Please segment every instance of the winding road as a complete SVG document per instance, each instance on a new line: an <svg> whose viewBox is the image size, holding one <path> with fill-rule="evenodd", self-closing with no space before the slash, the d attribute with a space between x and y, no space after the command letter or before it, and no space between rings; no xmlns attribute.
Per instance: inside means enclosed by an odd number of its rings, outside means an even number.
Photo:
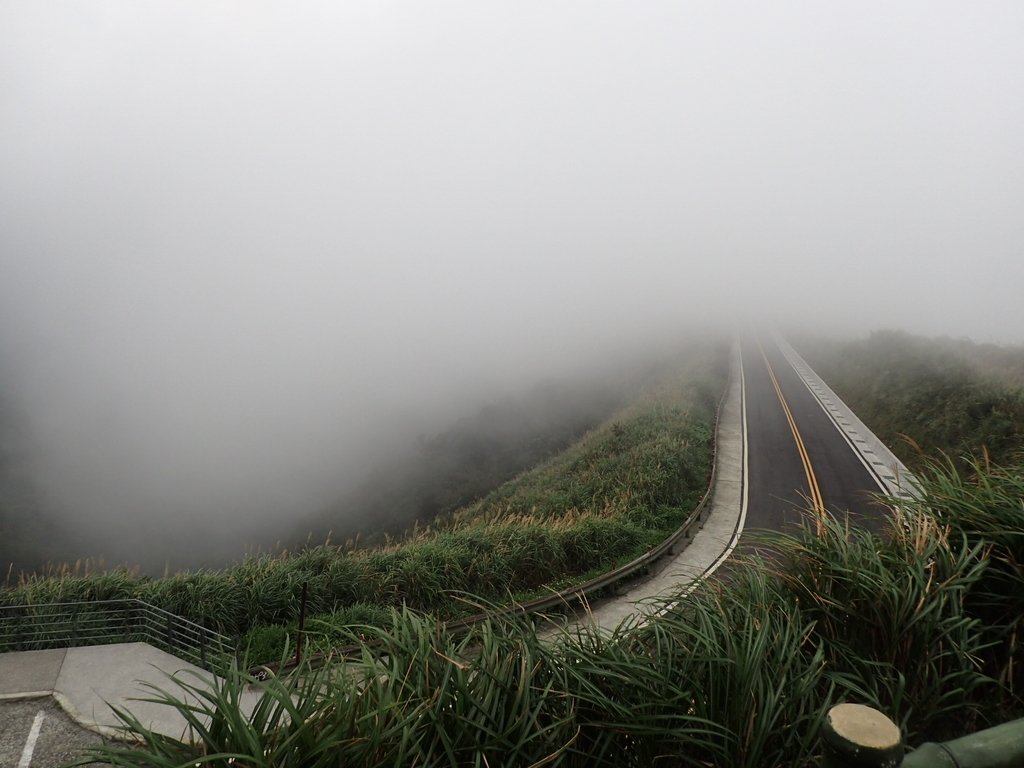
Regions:
<svg viewBox="0 0 1024 768"><path fill-rule="evenodd" d="M913 478L900 461L852 412L785 340L776 335L751 335L734 343L732 371L718 426L716 468L710 513L691 543L652 578L630 585L617 597L592 606L589 613L575 621L611 630L624 621L640 621L664 608L665 597L687 592L687 587L719 568L754 530L786 530L799 524L804 515L810 514L812 523L825 512L846 517L854 524L881 530L891 512L876 500L878 493L898 498L913 493Z"/></svg>

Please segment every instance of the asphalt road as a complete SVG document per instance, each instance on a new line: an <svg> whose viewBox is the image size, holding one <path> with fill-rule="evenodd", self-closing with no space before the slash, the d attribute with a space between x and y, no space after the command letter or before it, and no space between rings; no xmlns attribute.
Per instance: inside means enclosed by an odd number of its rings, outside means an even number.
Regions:
<svg viewBox="0 0 1024 768"><path fill-rule="evenodd" d="M14 768L55 768L79 759L83 748L103 743L102 737L77 725L68 716L51 697L9 701L0 701L0 766Z"/></svg>
<svg viewBox="0 0 1024 768"><path fill-rule="evenodd" d="M835 515L850 515L851 521L877 529L887 510L872 500L871 495L880 492L878 484L770 337L762 336L742 340L742 357L746 400L749 498L746 525L748 529L784 530L797 524L807 512L818 513L823 509Z"/></svg>

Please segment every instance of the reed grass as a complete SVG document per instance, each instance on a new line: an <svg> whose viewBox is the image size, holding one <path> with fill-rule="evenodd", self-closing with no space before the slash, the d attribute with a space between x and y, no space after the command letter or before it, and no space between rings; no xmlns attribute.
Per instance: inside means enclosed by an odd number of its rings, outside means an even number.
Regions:
<svg viewBox="0 0 1024 768"><path fill-rule="evenodd" d="M956 460L946 456L930 460L918 474L924 493L922 498L909 506L916 514L929 516L964 539L968 547L981 548L986 566L977 589L971 591L965 601L966 611L988 628L997 647L996 651L986 654L987 671L1018 696L1024 695L1024 662L1022 655L1021 634L1024 629L1024 453L1016 461L1001 466L993 464L986 454L979 456L963 456Z"/></svg>
<svg viewBox="0 0 1024 768"><path fill-rule="evenodd" d="M1000 571L1018 537L1010 525L1024 502L1020 466L997 469L977 464L978 476L964 476L957 463L936 465L918 504L902 504L884 536L851 528L835 518L787 535L766 535L760 540L770 557L751 555L732 564L726 577L664 600L655 618L644 626L628 621L609 635L584 626L543 641L527 622L493 618L468 635L452 636L435 619L406 610L389 612L385 626L323 625L334 641L358 646L358 658L257 683L236 671L208 695L175 683L154 697L195 717L196 746L185 746L162 739L123 712L124 723L138 744L130 748L106 745L83 756L119 766L249 765L254 766L386 765L475 766L809 766L819 764L817 742L824 713L835 703L851 701L877 706L901 724L911 743L948 738L994 719L1024 715L1024 707L1006 680L993 673L1006 661L1006 623L983 621L982 610L1009 623L1024 585L1014 569ZM253 686L261 699L256 715L244 715L236 705L245 686ZM198 708L186 703L187 694L203 699Z"/></svg>
<svg viewBox="0 0 1024 768"><path fill-rule="evenodd" d="M782 557L760 563L784 592L785 600L798 607L809 632L808 641L822 649L822 659L836 688L894 717L909 737L950 723L962 726L963 703L994 682L982 671L979 659L993 642L966 607L970 595L980 588L986 568L984 544L970 545L963 535L940 524L934 517L904 510L884 537L828 517L812 534L810 522L799 535L772 535L767 541Z"/></svg>

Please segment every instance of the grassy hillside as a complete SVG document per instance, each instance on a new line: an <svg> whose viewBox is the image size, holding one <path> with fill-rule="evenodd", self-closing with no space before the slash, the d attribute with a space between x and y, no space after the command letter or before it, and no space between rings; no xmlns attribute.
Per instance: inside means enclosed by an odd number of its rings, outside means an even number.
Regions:
<svg viewBox="0 0 1024 768"><path fill-rule="evenodd" d="M547 589L610 567L651 547L681 523L704 491L710 472L715 409L727 379L727 347L717 340L684 348L672 369L634 401L566 451L497 488L481 500L395 542L368 549L345 549L323 544L290 555L254 557L233 568L187 572L156 580L121 571L81 576L68 571L48 577L29 577L0 591L0 602L13 604L137 597L228 634L255 637L263 657L276 658L288 624L297 616L302 583L309 583L309 613L336 623L380 618L391 607L407 606L443 617L458 616L470 610L457 597L466 592L494 601Z"/></svg>
<svg viewBox="0 0 1024 768"><path fill-rule="evenodd" d="M928 339L892 331L872 333L866 340L840 342L798 337L793 341L802 355L872 430L912 468L920 467L928 456L943 452L954 457L964 453L985 452L998 464L1010 461L1024 450L1024 348L1007 348L949 339Z"/></svg>
<svg viewBox="0 0 1024 768"><path fill-rule="evenodd" d="M608 372L598 378L578 378L544 381L520 396L495 400L436 435L419 435L412 450L379 463L363 483L336 502L295 524L299 541L304 541L312 530L339 541L358 537L363 545L377 543L389 536L399 536L415 525L429 524L437 518L474 501L517 474L555 456L637 396L639 385L656 373L648 364L624 371Z"/></svg>

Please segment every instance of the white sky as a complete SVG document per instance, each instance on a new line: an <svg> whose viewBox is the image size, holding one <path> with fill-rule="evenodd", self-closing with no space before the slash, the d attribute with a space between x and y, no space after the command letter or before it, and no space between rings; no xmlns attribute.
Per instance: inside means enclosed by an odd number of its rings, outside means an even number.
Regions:
<svg viewBox="0 0 1024 768"><path fill-rule="evenodd" d="M154 2L146 0L1 0L0 5L0 362L8 389L35 409L39 437L66 470L90 453L103 466L139 471L176 462L183 476L216 474L221 499L253 475L311 482L359 452L359 440L315 458L303 450L335 441L339 423L360 440L385 421L556 372L637 337L659 336L708 316L723 323L756 316L860 334L879 327L1024 343L1024 4L1017 2L352 2Z"/></svg>

